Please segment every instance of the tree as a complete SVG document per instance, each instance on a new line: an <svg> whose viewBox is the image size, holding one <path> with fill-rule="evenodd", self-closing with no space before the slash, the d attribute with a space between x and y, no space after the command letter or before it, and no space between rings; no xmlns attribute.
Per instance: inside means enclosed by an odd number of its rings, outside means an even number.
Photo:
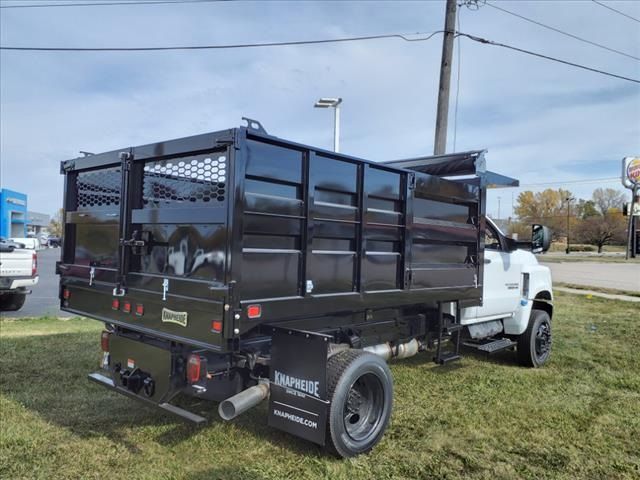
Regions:
<svg viewBox="0 0 640 480"><path fill-rule="evenodd" d="M585 219L594 216L600 215L595 203L593 200L586 200L580 199L576 205L576 211L575 213L578 218Z"/></svg>
<svg viewBox="0 0 640 480"><path fill-rule="evenodd" d="M512 237L517 234L518 239L523 241L531 239L531 225L527 223L521 222L511 222L508 227L507 234Z"/></svg>
<svg viewBox="0 0 640 480"><path fill-rule="evenodd" d="M591 216L583 220L578 224L576 233L578 240L584 243L592 244L598 246L598 253L602 253L602 246L613 243L623 243L625 239L625 231L626 223L624 218L619 210L610 209L607 214L603 215Z"/></svg>
<svg viewBox="0 0 640 480"><path fill-rule="evenodd" d="M625 201L625 196L621 191L610 188L602 189L604 188L596 188L592 195L593 202L602 215L606 215L610 210L615 209L619 211Z"/></svg>
<svg viewBox="0 0 640 480"><path fill-rule="evenodd" d="M48 230L52 236L61 237L62 235L62 227L63 209L60 209L54 217L50 221Z"/></svg>
<svg viewBox="0 0 640 480"><path fill-rule="evenodd" d="M541 192L534 193L530 191L526 191L519 194L515 208L515 212L521 222L528 224L535 223L540 223L549 226L552 230L555 238L566 235L567 209L566 198L573 198L570 191L562 189L555 190L551 189L547 189ZM575 215L575 209L572 207L572 217ZM571 218L572 228L575 222L574 218Z"/></svg>

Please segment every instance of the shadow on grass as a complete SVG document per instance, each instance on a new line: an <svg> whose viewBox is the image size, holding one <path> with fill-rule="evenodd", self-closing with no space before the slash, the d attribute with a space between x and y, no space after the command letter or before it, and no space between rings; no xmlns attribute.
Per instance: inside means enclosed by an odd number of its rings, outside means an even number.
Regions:
<svg viewBox="0 0 640 480"><path fill-rule="evenodd" d="M464 369L465 365L457 361L441 365L435 364L433 360L436 354L435 350L427 350L407 359L399 360L392 360L392 364L398 364L402 361L402 365L419 367L424 366L433 367L429 370L435 374L442 374ZM463 357L470 357L490 363L507 367L521 368L518 362L515 350L508 350L489 354L467 347L460 347L460 355ZM445 349L449 349L448 345Z"/></svg>
<svg viewBox="0 0 640 480"><path fill-rule="evenodd" d="M33 336L5 337L0 341L0 390L5 397L25 407L46 421L64 428L82 438L90 439L103 436L123 446L133 454L139 453L139 448L127 438L130 429L146 430L151 427L150 439L164 446L175 446L189 439L193 436L223 422L217 415L217 403L180 395L172 402L210 420L203 426L197 426L146 404L127 398L93 383L87 379L87 374L97 370L99 355L99 335L84 332ZM229 423L256 438L304 455L319 456L324 455L319 447L268 427L265 403Z"/></svg>

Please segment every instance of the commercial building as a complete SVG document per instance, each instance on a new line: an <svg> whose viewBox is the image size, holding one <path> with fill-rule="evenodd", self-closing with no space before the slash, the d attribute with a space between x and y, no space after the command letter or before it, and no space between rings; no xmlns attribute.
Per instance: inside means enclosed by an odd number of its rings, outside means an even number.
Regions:
<svg viewBox="0 0 640 480"><path fill-rule="evenodd" d="M27 195L25 194L6 189L0 189L0 237L8 238L15 237L26 237L27 233L27 225L28 221L27 214Z"/></svg>
<svg viewBox="0 0 640 480"><path fill-rule="evenodd" d="M28 234L38 236L42 235L47 234L51 218L50 215L38 212L28 211L27 216L28 223L27 230Z"/></svg>

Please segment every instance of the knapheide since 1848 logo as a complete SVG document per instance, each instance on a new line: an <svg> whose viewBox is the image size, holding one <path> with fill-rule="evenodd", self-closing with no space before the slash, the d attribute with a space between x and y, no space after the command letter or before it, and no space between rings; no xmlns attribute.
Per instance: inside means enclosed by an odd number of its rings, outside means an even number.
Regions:
<svg viewBox="0 0 640 480"><path fill-rule="evenodd" d="M627 169L627 177L629 181L635 184L640 183L640 157L635 157L628 162Z"/></svg>

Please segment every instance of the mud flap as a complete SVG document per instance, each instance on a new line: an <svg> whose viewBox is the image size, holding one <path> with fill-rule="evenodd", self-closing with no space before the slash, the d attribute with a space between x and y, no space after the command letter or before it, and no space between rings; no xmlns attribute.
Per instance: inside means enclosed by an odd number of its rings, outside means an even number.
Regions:
<svg viewBox="0 0 640 480"><path fill-rule="evenodd" d="M325 445L325 437L328 407L326 373L328 347L331 340L330 336L309 332L273 327L272 332L272 350L268 425L321 445Z"/></svg>

